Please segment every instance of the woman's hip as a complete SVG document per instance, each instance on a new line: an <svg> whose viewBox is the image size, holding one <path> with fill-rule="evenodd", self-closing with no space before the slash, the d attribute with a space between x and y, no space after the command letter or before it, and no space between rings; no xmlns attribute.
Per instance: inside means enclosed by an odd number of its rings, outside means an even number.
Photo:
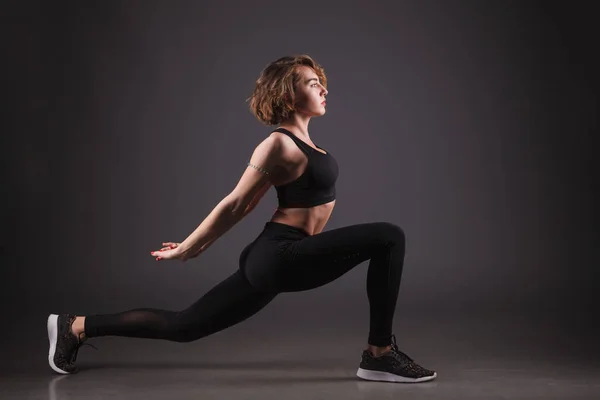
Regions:
<svg viewBox="0 0 600 400"><path fill-rule="evenodd" d="M397 225L386 222L376 222L351 225L322 232L315 235L310 235L298 228L278 223L269 222L255 240L244 249L240 257L240 269L251 283L256 286L269 286L287 276L326 273L323 269L337 268L346 264L356 264L394 248L398 254L403 254L405 243L404 231Z"/></svg>

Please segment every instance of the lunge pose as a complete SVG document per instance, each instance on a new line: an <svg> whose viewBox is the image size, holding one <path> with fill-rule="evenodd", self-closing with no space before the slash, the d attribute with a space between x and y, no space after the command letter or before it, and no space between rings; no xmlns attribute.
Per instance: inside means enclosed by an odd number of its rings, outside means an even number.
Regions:
<svg viewBox="0 0 600 400"><path fill-rule="evenodd" d="M335 185L338 175L338 165L332 153L314 144L309 135L308 128L310 118L325 115L327 83L323 68L307 55L283 57L267 65L261 73L249 101L251 112L264 124L277 127L255 148L237 185L212 211L200 225L181 243L164 242L163 247L150 253L157 260L188 260L204 252L212 243L253 210L271 186L275 186L279 206L260 232L241 252L238 269L188 307L180 311L140 308L112 314L77 316L70 314L50 315L47 322L49 341L49 364L54 371L65 374L76 372L75 361L79 347L90 337L110 336L162 339L179 342L190 342L213 334L245 320L260 311L280 293L311 290L333 281L364 261L369 260L366 287L370 310L370 325L357 375L362 379L398 382L420 382L435 379L436 373L422 367L399 349L392 331L392 324L400 285L405 253L405 234L399 226L388 222L364 223L323 231L336 203Z"/></svg>

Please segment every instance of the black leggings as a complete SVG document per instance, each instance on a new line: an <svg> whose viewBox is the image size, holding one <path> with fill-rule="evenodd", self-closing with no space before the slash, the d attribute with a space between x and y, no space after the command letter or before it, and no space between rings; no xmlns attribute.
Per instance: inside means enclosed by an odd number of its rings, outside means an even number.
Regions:
<svg viewBox="0 0 600 400"><path fill-rule="evenodd" d="M370 310L370 328L367 343L376 346L386 346L391 343L392 325L400 284L405 252L405 236L403 230L395 224L385 222L365 223L329 230L311 236L301 229L277 222L267 222L263 230L254 241L245 247L240 256L239 269L214 287L189 307L181 311L170 311L147 308L135 309L114 314L92 315L85 318L85 336L92 337L112 335L130 337L164 339L179 342L189 342L215 333L249 318L271 302L278 293L302 291L319 287L336 279L360 263L370 259L366 284Z"/></svg>

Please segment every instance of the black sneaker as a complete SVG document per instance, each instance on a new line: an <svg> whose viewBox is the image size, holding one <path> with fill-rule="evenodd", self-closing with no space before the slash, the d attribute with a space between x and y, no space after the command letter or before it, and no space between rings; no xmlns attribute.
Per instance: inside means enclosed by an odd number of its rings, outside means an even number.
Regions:
<svg viewBox="0 0 600 400"><path fill-rule="evenodd" d="M428 370L418 365L407 355L400 351L396 343L395 335L392 335L392 347L390 351L378 357L374 357L369 350L363 350L361 363L357 372L357 376L365 380L412 383L421 382L432 380L437 376L436 372Z"/></svg>
<svg viewBox="0 0 600 400"><path fill-rule="evenodd" d="M78 350L84 343L85 339L81 339L74 334L71 330L71 325L75 319L75 315L65 314L57 315L52 313L48 318L47 323L47 327L49 343L49 352L48 359L50 367L55 371L62 374L69 374L78 372L74 364L77 356Z"/></svg>

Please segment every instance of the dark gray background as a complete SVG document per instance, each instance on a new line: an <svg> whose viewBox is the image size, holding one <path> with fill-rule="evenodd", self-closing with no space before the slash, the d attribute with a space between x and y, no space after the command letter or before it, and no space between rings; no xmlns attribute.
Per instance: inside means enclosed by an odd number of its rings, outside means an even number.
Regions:
<svg viewBox="0 0 600 400"><path fill-rule="evenodd" d="M591 141L598 131L598 67L592 13L586 3L568 2L568 8L548 2L418 1L385 2L178 1L16 2L5 10L3 63L8 129L3 132L3 199L1 294L5 316L35 319L43 341L46 314L61 312L84 314L112 312L138 307L182 309L236 269L240 250L258 234L277 205L273 188L255 210L200 257L189 262L157 262L148 254L164 241L182 241L236 184L255 146L272 130L253 119L246 101L262 68L270 61L288 54L309 54L324 67L329 79L328 112L308 126L312 140L332 153L339 163L338 202L326 230L367 221L390 221L403 227L409 240L395 327L399 330L411 315L433 320L498 315L509 323L518 319L534 324L541 318L569 331L569 342L594 336L597 313L598 222L593 189L598 186L597 149ZM298 330L315 325L334 328L357 320L367 332L366 262L338 280L312 292L284 294L238 330L255 326L254 334L286 325Z"/></svg>

